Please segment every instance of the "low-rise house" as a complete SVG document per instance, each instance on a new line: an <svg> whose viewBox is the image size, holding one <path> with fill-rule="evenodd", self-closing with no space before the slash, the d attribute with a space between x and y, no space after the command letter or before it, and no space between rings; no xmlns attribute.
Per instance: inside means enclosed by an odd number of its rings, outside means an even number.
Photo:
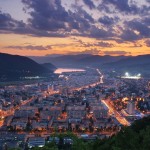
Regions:
<svg viewBox="0 0 150 150"><path fill-rule="evenodd" d="M40 121L40 122L33 121L32 124L32 129L35 130L39 130L39 131L43 130L47 130L48 126L48 122L44 121Z"/></svg>
<svg viewBox="0 0 150 150"><path fill-rule="evenodd" d="M68 106L67 109L67 113L69 118L74 118L78 119L79 118L80 119L84 117L85 117L86 113L85 107L87 106L83 105L80 105L82 106Z"/></svg>

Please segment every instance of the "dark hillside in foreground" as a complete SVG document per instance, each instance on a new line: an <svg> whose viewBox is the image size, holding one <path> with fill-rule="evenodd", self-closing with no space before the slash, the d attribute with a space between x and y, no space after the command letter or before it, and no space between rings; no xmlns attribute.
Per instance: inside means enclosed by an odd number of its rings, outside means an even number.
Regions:
<svg viewBox="0 0 150 150"><path fill-rule="evenodd" d="M118 134L114 136L109 139L104 140L100 141L96 141L93 145L93 150L149 150L150 148L150 117L146 117L140 120L135 121L132 126L128 127L124 127Z"/></svg>

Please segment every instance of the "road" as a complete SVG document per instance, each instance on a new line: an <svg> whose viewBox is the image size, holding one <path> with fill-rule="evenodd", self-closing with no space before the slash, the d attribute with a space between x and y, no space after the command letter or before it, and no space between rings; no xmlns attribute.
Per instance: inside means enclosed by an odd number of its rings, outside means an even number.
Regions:
<svg viewBox="0 0 150 150"><path fill-rule="evenodd" d="M33 97L35 96L32 97L27 100L21 102L21 104L8 110L9 111L0 111L0 116L4 119L0 121L0 127L4 125L4 121L6 117L13 115L14 115L14 114L17 109L21 109L19 108L31 102L37 98L38 97ZM52 95L58 93L60 93L55 91L53 92L52 92L49 94L48 95ZM45 96L47 96L47 95L46 93Z"/></svg>
<svg viewBox="0 0 150 150"><path fill-rule="evenodd" d="M130 126L130 124L126 119L125 117L120 114L117 110L115 110L109 100L102 100L102 101L106 106L107 108L108 106L109 112L110 114L114 114L116 118L120 123L121 124L126 126Z"/></svg>
<svg viewBox="0 0 150 150"><path fill-rule="evenodd" d="M80 87L76 88L72 88L72 90L79 90L77 91L84 89L85 88L89 88L89 85L91 87L95 87L96 85L104 83L103 80L104 76L102 74L99 69L96 69L96 70L100 76L100 80L98 82L92 83L91 84Z"/></svg>
<svg viewBox="0 0 150 150"><path fill-rule="evenodd" d="M72 90L79 90L77 91L81 90L85 88L89 88L89 86L92 87L94 87L99 84L99 82L95 82L97 83L94 83L80 87L76 88L72 88Z"/></svg>
<svg viewBox="0 0 150 150"><path fill-rule="evenodd" d="M34 97L33 97L29 99L25 101L24 101L19 105L15 107L14 107L7 111L2 111L0 112L0 116L3 118L5 118L9 116L14 115L15 111L20 108L20 107L25 105L29 103L34 100ZM2 119L4 120L0 122L0 127L3 126L4 122L5 119Z"/></svg>
<svg viewBox="0 0 150 150"><path fill-rule="evenodd" d="M100 71L99 69L96 69L98 73L100 76L100 83L105 83L103 81L103 77L104 77Z"/></svg>

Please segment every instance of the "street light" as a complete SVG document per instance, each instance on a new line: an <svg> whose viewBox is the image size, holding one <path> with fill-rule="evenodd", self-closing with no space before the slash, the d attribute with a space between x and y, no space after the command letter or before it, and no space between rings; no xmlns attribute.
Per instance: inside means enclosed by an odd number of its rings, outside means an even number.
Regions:
<svg viewBox="0 0 150 150"><path fill-rule="evenodd" d="M129 74L128 71L127 73L126 71L125 76L127 76L128 78Z"/></svg>
<svg viewBox="0 0 150 150"><path fill-rule="evenodd" d="M136 76L140 77L142 75L140 73Z"/></svg>

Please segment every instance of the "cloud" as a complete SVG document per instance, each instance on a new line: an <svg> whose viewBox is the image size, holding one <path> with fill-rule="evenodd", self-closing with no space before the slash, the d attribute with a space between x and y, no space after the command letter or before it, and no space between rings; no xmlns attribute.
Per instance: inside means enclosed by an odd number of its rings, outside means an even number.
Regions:
<svg viewBox="0 0 150 150"><path fill-rule="evenodd" d="M82 47L96 47L94 46L103 47L114 47L114 45L108 42L103 42L103 41L91 43L87 43L82 41L83 40L78 40L75 38L74 40L79 43L80 43Z"/></svg>
<svg viewBox="0 0 150 150"><path fill-rule="evenodd" d="M132 21L128 21L124 22L124 26L125 28L126 29L122 30L122 33L120 37L123 40L128 41L132 41L139 40L145 38L150 38L150 28L147 24L146 22L145 24L143 20L138 21L136 20L130 20Z"/></svg>
<svg viewBox="0 0 150 150"><path fill-rule="evenodd" d="M150 40L146 40L145 43L147 47L150 47Z"/></svg>
<svg viewBox="0 0 150 150"><path fill-rule="evenodd" d="M29 0L22 0L22 2L27 6L25 7L33 9L32 10L30 13L30 14L32 18L31 18L28 20L29 22L34 28L49 31L55 31L59 29L65 29L66 27L65 22L68 21L69 18L67 17L69 16L67 12L65 11L64 7L61 6L61 1L59 0L52 1L46 0L35 0L37 1Z"/></svg>
<svg viewBox="0 0 150 150"><path fill-rule="evenodd" d="M0 29L1 33L3 31L9 31L13 32L17 30L15 29L21 29L25 28L26 25L24 25L26 24L22 22L24 21L18 21L12 18L9 14L5 13L4 13L0 11Z"/></svg>
<svg viewBox="0 0 150 150"><path fill-rule="evenodd" d="M149 26L150 24L150 17L145 17L143 20L144 23Z"/></svg>
<svg viewBox="0 0 150 150"><path fill-rule="evenodd" d="M83 16L83 18L91 22L92 23L94 23L94 21L93 17L84 10L82 8L76 7L77 9L77 14L81 14L79 15Z"/></svg>
<svg viewBox="0 0 150 150"><path fill-rule="evenodd" d="M95 6L92 0L83 0L83 1L90 9L94 9L95 7Z"/></svg>
<svg viewBox="0 0 150 150"><path fill-rule="evenodd" d="M141 21L133 20L128 22L127 23L127 27L133 30L138 31L141 36L147 38L145 37L150 37L150 30L149 26L148 26L142 22Z"/></svg>
<svg viewBox="0 0 150 150"><path fill-rule="evenodd" d="M102 3L99 4L98 8L106 13L108 12L110 15L110 13L113 14L123 13L124 15L124 13L130 15L138 15L142 16L145 15L149 15L150 6L148 4L147 6L146 0L140 1L143 3L139 3L138 0L102 0ZM148 3L149 0L147 0Z"/></svg>
<svg viewBox="0 0 150 150"><path fill-rule="evenodd" d="M87 54L98 55L100 51L101 50L96 49L92 48L94 49L88 49L84 51L82 51L82 54Z"/></svg>
<svg viewBox="0 0 150 150"><path fill-rule="evenodd" d="M64 33L60 34L56 31L56 32L47 33L49 32L42 30L43 31L39 30L38 30L28 24L26 24L22 21L18 21L12 18L10 14L4 13L0 11L0 33L6 34L9 33L24 34L32 35L37 36L44 36L49 37L47 36L56 37L65 37L66 35Z"/></svg>
<svg viewBox="0 0 150 150"><path fill-rule="evenodd" d="M100 28L93 26L92 25L89 31L89 33L85 33L84 37L85 36L90 37L92 38L103 39L108 39L110 37L114 37L113 29L109 28L110 29L106 29Z"/></svg>
<svg viewBox="0 0 150 150"><path fill-rule="evenodd" d="M67 54L77 55L80 54L85 54L98 55L100 52L100 50L93 48L91 49L87 49L83 51L75 52L68 52Z"/></svg>
<svg viewBox="0 0 150 150"><path fill-rule="evenodd" d="M106 47L114 47L114 45L110 43L106 42L102 42L104 41L100 42L99 41L96 45L95 43L95 46Z"/></svg>
<svg viewBox="0 0 150 150"><path fill-rule="evenodd" d="M29 23L32 28L39 30L44 33L42 34L44 35L41 34L41 36L48 35L50 36L53 34L57 36L57 35L61 37L62 36L63 37L73 35L84 35L84 32L90 29L91 25L94 21L94 20L91 15L89 15L86 11L81 8L77 6L75 6L75 12L70 10L67 11L62 5L61 2L61 0L52 0L54 1L46 0L38 0L34 1L28 0L22 0L26 7L26 9L31 9L31 11L29 13L31 17L28 20ZM40 34L38 34L39 35L40 37Z"/></svg>
<svg viewBox="0 0 150 150"><path fill-rule="evenodd" d="M108 16L104 16L100 18L99 19L98 21L103 24L106 25L112 25L117 22L118 22L119 18L117 17L113 18Z"/></svg>
<svg viewBox="0 0 150 150"><path fill-rule="evenodd" d="M51 45L44 46L40 45L38 46L29 45L25 46L10 46L4 47L8 49L12 49L25 50L23 49L28 50L50 50L51 49Z"/></svg>
<svg viewBox="0 0 150 150"><path fill-rule="evenodd" d="M67 4L65 0L21 0L23 2L25 11L30 14L27 22L19 21L14 19L8 14L0 12L0 33L7 33L26 34L31 36L44 37L66 37L77 36L97 39L100 40L116 40L116 42L124 42L128 41L132 42L141 39L150 37L150 20L149 15L150 11L149 0L143 0L140 4L139 2L135 3L137 0L100 0L102 1L86 0L78 1L78 3L72 0ZM99 43L101 47L111 47L114 46L107 43ZM131 14L131 16L124 16L126 12L126 14ZM88 10L86 6L90 7ZM65 1L65 5L63 2Z"/></svg>
<svg viewBox="0 0 150 150"><path fill-rule="evenodd" d="M123 30L121 35L120 36L121 39L120 42L127 41L133 41L141 39L140 35L136 34L133 30L129 29L124 29L126 30Z"/></svg>
<svg viewBox="0 0 150 150"><path fill-rule="evenodd" d="M143 45L139 43L134 43L133 46L129 46L129 47L134 48L142 47Z"/></svg>
<svg viewBox="0 0 150 150"><path fill-rule="evenodd" d="M129 4L129 0L103 0L103 3L101 4L106 5L110 5L110 4L114 6L116 10L120 10L118 11L123 12L130 13L128 12L133 13L137 13L138 11L138 9L136 5L132 4L133 5Z"/></svg>
<svg viewBox="0 0 150 150"><path fill-rule="evenodd" d="M124 51L118 50L116 51L102 51L103 54L108 55L127 55L132 53Z"/></svg>

